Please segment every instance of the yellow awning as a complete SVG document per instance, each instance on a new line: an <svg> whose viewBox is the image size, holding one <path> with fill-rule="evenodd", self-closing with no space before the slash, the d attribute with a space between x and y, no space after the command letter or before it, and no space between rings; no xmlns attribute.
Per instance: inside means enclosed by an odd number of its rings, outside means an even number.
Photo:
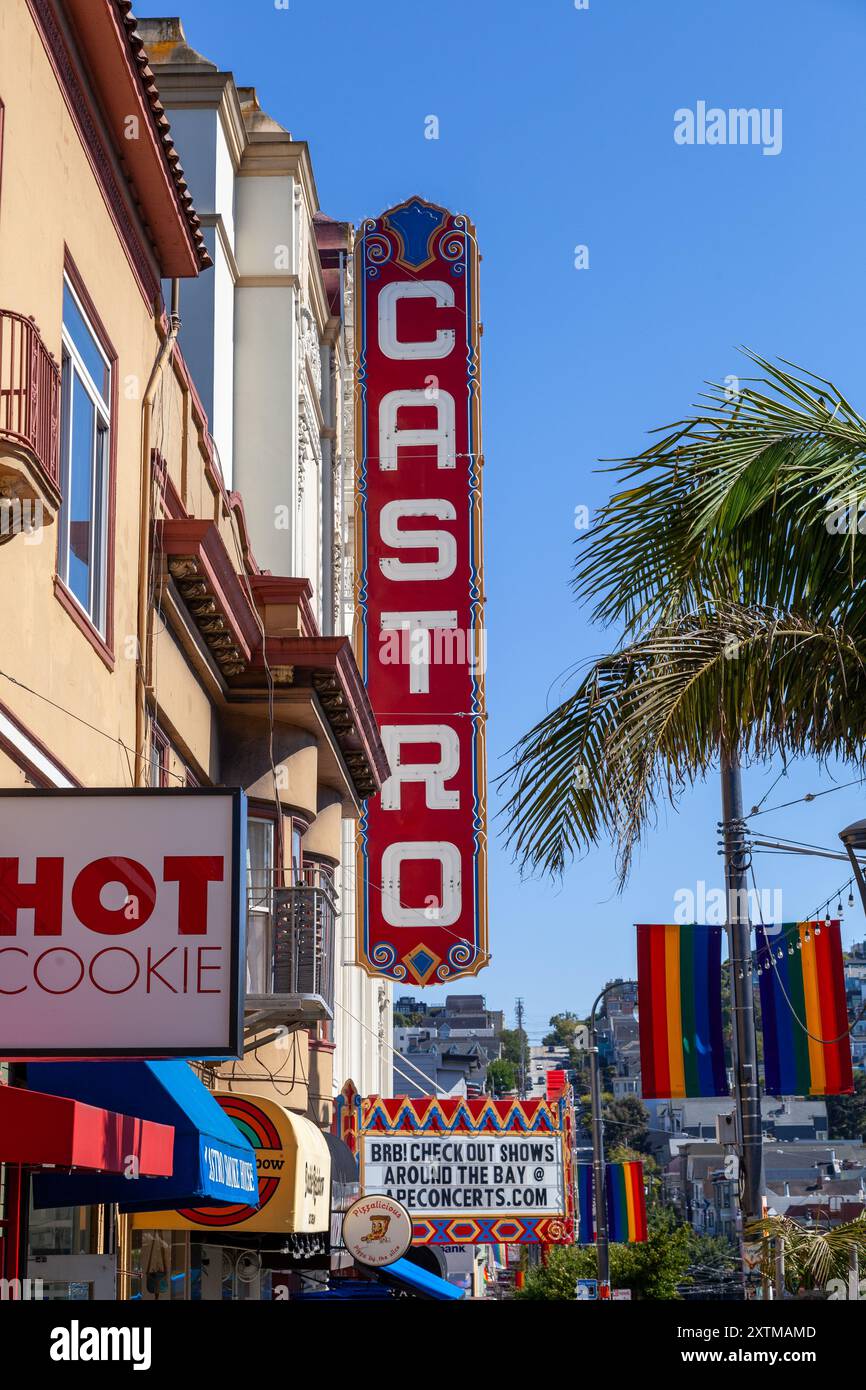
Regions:
<svg viewBox="0 0 866 1390"><path fill-rule="evenodd" d="M272 1233L323 1232L329 1229L331 1166L330 1153L323 1133L308 1118L290 1111L269 1098L246 1093L214 1091L213 1096L255 1150L259 1187L259 1207L231 1205L139 1213L132 1218L135 1229L172 1229L210 1231L216 1238L219 1233Z"/></svg>

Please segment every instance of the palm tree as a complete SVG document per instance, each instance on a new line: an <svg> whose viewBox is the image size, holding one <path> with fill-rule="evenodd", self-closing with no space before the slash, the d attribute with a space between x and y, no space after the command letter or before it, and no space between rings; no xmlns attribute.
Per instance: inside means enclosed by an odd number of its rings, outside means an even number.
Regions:
<svg viewBox="0 0 866 1390"><path fill-rule="evenodd" d="M866 1216L825 1229L805 1226L785 1216L765 1217L747 1228L746 1235L752 1238L764 1238L764 1276L772 1280L774 1273L771 1239L780 1244L784 1254L785 1287L793 1293L801 1289L826 1289L831 1280L841 1280L847 1286L853 1252L861 1259L866 1255Z"/></svg>
<svg viewBox="0 0 866 1390"><path fill-rule="evenodd" d="M729 762L809 754L823 761L835 758L862 768L866 751L866 553L856 540L866 528L866 422L831 383L786 363L777 365L746 351L763 375L743 382L736 392L711 384L701 408L666 431L644 454L615 463L620 485L603 510L575 566L574 589L578 600L592 604L595 621L621 629L615 648L590 663L573 692L520 740L501 783L510 788L507 837L522 868L560 873L570 858L605 837L616 843L621 883L661 796L673 801L721 757Z"/></svg>

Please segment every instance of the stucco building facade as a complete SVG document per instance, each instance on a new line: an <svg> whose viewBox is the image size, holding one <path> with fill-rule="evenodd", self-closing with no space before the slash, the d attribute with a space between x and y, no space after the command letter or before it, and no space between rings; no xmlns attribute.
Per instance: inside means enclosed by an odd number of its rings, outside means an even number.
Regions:
<svg viewBox="0 0 866 1390"><path fill-rule="evenodd" d="M340 904L351 913L340 870L354 817L388 774L387 760L346 632L342 571L336 567L347 500L336 466L349 368L339 293L317 254L315 193L307 153L259 114L253 100L229 91L226 127L236 144L217 173L223 187L237 176L231 159L245 143L262 178L239 176L237 257L231 211L185 174L152 63L127 0L7 0L0 9L0 458L0 789L238 786L247 793L247 935L244 1057L201 1070L206 1086L278 1096L280 1104L324 1128L345 1071L373 1078L379 1045L377 988L368 986L364 1007L377 1021L366 1057L346 1055L334 1077L335 1017L346 994ZM57 1216L76 1251L129 1264L128 1235L111 1207L92 1207ZM277 220L286 243L292 286L274 286L261 257ZM0 1166L6 1215L27 1202L22 1172ZM268 517L259 487L277 459L280 482L266 500L286 510ZM210 382L200 357L213 329L215 375ZM236 340L250 351L235 363L220 354ZM247 277L226 289L241 264Z"/></svg>
<svg viewBox="0 0 866 1390"><path fill-rule="evenodd" d="M214 420L213 433L224 474L243 497L252 548L261 568L302 578L309 585L305 610L311 639L351 637L354 618L354 442L352 228L321 213L309 147L262 110L254 88L242 86L188 44L179 18L139 21L196 202L215 272L191 288L180 340L203 399ZM318 809L318 821L333 828L330 854L339 916L334 964L335 1016L332 1029L334 1094L350 1078L363 1094L388 1094L391 1082L392 1009L390 984L367 977L354 963L355 811L345 800L327 793Z"/></svg>

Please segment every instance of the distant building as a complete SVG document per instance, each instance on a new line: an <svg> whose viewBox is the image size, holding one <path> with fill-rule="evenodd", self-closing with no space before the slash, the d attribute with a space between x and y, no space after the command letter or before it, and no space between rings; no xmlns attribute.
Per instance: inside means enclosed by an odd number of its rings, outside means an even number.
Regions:
<svg viewBox="0 0 866 1390"><path fill-rule="evenodd" d="M413 996L399 996L394 1003L394 1014L405 1019L422 1019L420 1023L394 1026L393 1093L417 1096L439 1092L466 1094L469 1088L481 1095L486 1086L488 1064L502 1056L503 1011L487 1009L484 996L479 994L447 995L443 1003L428 1003ZM431 1082L425 1091L424 1076ZM463 1089L454 1091L459 1079Z"/></svg>
<svg viewBox="0 0 866 1390"><path fill-rule="evenodd" d="M805 1225L831 1226L859 1218L866 1209L866 1147L858 1141L846 1140L821 1143L764 1141L765 1184L768 1208L779 1215L788 1215ZM717 1143L674 1142L674 1152L662 1175L666 1199L698 1233L732 1237L736 1229L735 1182L725 1174L725 1149Z"/></svg>
<svg viewBox="0 0 866 1390"><path fill-rule="evenodd" d="M866 1003L866 942L855 944L847 954L845 962L845 978L846 1000L849 1019L854 1020ZM852 1061L855 1068L866 1068L866 1019L862 1019L853 1025L851 1038Z"/></svg>
<svg viewBox="0 0 866 1390"><path fill-rule="evenodd" d="M733 1113L736 1100L731 1096L644 1101L649 1114L653 1146L663 1152L671 1137L711 1141L717 1139L716 1116ZM819 1098L775 1097L764 1095L761 1100L762 1123L765 1136L786 1142L823 1141L828 1139L828 1125L826 1103Z"/></svg>

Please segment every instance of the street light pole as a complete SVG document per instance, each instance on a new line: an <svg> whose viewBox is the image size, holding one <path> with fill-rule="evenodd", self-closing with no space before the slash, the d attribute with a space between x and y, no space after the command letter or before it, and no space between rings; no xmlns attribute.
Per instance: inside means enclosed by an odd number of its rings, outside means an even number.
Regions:
<svg viewBox="0 0 866 1390"><path fill-rule="evenodd" d="M606 986L598 995L592 1006L589 1027L589 1041L592 1123L593 1161L593 1192L595 1212L595 1238L600 1298L610 1298L610 1272L606 1196L604 1144L600 1070L596 1019L597 1009L607 994L621 986L622 982L616 982Z"/></svg>
<svg viewBox="0 0 866 1390"><path fill-rule="evenodd" d="M724 850L727 896L727 926L729 947L735 1067L735 1091L742 1165L740 1206L744 1225L760 1219L762 1212L763 1175L763 1141L755 1023L750 921L748 907L747 873L750 863L743 818L741 773L738 761L723 756L721 766Z"/></svg>

